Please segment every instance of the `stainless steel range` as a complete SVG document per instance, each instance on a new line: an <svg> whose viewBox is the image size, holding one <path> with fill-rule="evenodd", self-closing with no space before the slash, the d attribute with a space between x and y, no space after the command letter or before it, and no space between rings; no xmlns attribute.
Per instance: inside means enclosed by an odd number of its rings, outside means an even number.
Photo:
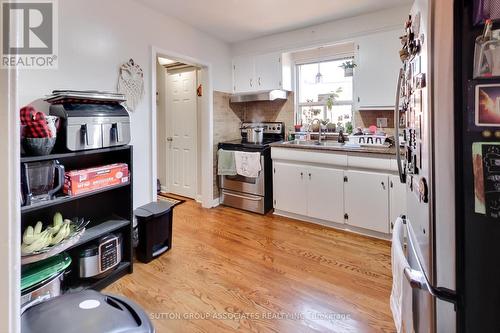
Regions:
<svg viewBox="0 0 500 333"><path fill-rule="evenodd" d="M240 175L228 176L219 176L219 186L221 194L221 204L262 214L267 213L273 206L272 171L272 163L269 145L274 142L282 141L284 138L284 124L281 122L263 122L259 123L243 122L241 128L242 139L219 143L218 149L251 152L259 152L261 155L261 162L262 170L256 178L245 177ZM262 142L258 143L249 142L247 136L248 128L257 128L263 129Z"/></svg>

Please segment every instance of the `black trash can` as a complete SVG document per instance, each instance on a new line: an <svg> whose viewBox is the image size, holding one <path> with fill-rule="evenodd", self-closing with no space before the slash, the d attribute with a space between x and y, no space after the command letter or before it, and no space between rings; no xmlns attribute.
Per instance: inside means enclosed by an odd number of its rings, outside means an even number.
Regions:
<svg viewBox="0 0 500 333"><path fill-rule="evenodd" d="M172 248L172 216L174 204L162 201L158 201L147 204L136 209L134 213L138 222L139 243L136 250L137 259L142 262L147 263L169 250Z"/></svg>

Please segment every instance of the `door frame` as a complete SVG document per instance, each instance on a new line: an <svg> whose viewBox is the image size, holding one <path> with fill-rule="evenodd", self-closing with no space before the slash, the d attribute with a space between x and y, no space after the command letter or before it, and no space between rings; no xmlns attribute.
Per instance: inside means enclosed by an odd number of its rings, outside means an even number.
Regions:
<svg viewBox="0 0 500 333"><path fill-rule="evenodd" d="M198 120L200 125L201 131L198 136L200 154L197 166L197 172L200 177L197 182L197 195L196 200L202 204L202 207L209 208L216 206L217 202L213 200L213 111L213 83L212 66L210 62L181 54L177 52L152 46L150 63L151 83L150 98L152 107L151 122L151 154L152 158L151 169L152 178L150 180L152 185L151 190L151 199L156 198L156 187L158 166L157 155L157 117L156 94L157 89L156 80L156 67L157 57L161 56L195 66L200 68L199 72L200 80L199 84L203 85L203 97L199 100L200 116ZM210 170L210 172L200 172L203 170Z"/></svg>

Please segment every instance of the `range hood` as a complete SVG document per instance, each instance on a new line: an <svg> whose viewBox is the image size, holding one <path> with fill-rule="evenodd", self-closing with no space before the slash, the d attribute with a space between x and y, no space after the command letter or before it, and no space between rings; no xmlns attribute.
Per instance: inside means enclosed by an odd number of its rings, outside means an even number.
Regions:
<svg viewBox="0 0 500 333"><path fill-rule="evenodd" d="M268 90L264 91L260 91L243 93L233 94L230 98L231 103L251 102L258 101L270 101L287 99L287 91L283 90Z"/></svg>

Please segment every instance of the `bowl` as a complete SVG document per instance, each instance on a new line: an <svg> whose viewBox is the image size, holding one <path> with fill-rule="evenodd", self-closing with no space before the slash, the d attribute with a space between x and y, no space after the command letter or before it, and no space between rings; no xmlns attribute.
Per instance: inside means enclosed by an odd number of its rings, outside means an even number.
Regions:
<svg viewBox="0 0 500 333"><path fill-rule="evenodd" d="M49 155L52 151L56 142L56 138L23 138L22 143L24 150L27 155L36 156L40 156Z"/></svg>

